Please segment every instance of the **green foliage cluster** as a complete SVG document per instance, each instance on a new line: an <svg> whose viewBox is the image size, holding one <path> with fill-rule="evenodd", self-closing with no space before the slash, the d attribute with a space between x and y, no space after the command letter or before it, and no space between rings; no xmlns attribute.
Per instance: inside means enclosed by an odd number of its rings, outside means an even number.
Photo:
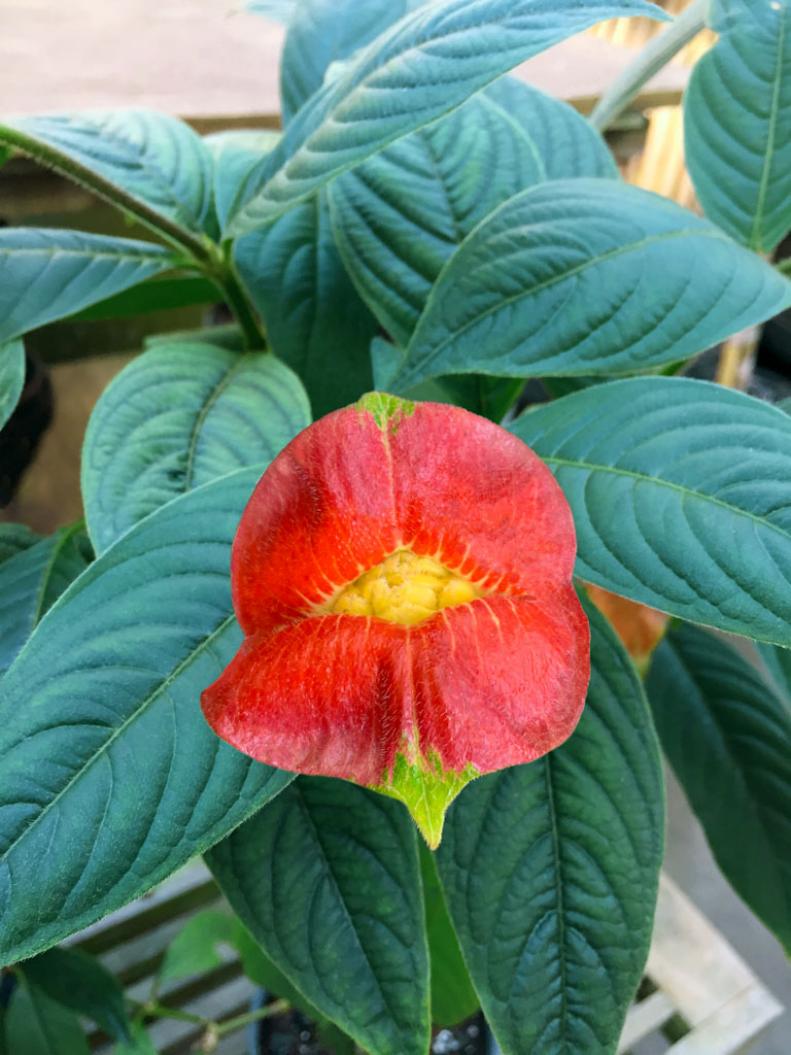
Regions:
<svg viewBox="0 0 791 1055"><path fill-rule="evenodd" d="M0 957L17 983L0 1010L0 1049L14 1055L83 1055L88 1049L78 1015L92 1019L126 1055L152 1053L144 1025L150 1007L133 1007L99 963L57 943L148 890L197 854L204 854L233 911L200 913L177 939L161 965L157 986L215 962L218 944L235 947L250 978L310 1013L340 1054L427 1055L431 1026L457 1023L481 1007L505 1055L613 1053L648 951L663 844L663 789L658 736L730 882L791 952L791 416L752 397L674 375L708 347L791 306L791 283L764 258L791 228L791 6L788 1L712 0L720 42L698 65L685 101L687 152L704 217L621 182L603 138L573 109L506 75L521 61L607 17L662 14L643 0L418 0L261 2L253 6L288 23L282 78L284 134L245 132L202 138L175 118L143 111L33 118L0 125L0 165L17 151L77 181L145 227L150 241L32 228L0 230L0 427L14 411L25 377L24 334L62 317L121 314L210 291L235 314L233 329L157 339L104 392L88 426L81 466L85 521L41 539L20 526L0 526ZM508 423L552 468L576 517L579 578L676 617L643 685L612 629L591 606L593 676L585 715L574 737L547 758L476 780L451 808L444 843L431 855L400 804L347 783L272 771L219 742L200 716L199 692L219 675L241 641L229 598L229 549L241 512L262 469L312 419L373 389L450 402ZM512 408L528 377L566 394L515 418ZM712 628L760 642L761 669Z"/></svg>

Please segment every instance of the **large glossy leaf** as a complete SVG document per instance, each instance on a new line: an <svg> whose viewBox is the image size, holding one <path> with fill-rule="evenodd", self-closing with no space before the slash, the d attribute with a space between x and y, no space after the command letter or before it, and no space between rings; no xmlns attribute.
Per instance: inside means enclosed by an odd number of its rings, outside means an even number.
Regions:
<svg viewBox="0 0 791 1055"><path fill-rule="evenodd" d="M8 341L40 326L75 313L175 266L175 258L165 249L149 243L64 230L23 228L0 229L0 343Z"/></svg>
<svg viewBox="0 0 791 1055"><path fill-rule="evenodd" d="M712 0L710 22L721 39L697 64L685 94L684 104L686 160L699 198L708 216L732 235L757 250L769 253L791 228L791 1L783 0Z"/></svg>
<svg viewBox="0 0 791 1055"><path fill-rule="evenodd" d="M123 991L118 981L95 957L77 949L54 948L24 963L24 977L40 991L63 1006L91 1019L114 1040L130 1040L130 1026Z"/></svg>
<svg viewBox="0 0 791 1055"><path fill-rule="evenodd" d="M326 201L321 194L299 205L268 228L239 240L234 248L237 268L264 320L272 350L297 372L306 386L315 417L354 401L373 387L369 348L379 326L358 296L344 268L334 244Z"/></svg>
<svg viewBox="0 0 791 1055"><path fill-rule="evenodd" d="M5 344L0 344L0 431L6 423L15 409L20 397L24 386L26 365L24 347L22 341L12 341Z"/></svg>
<svg viewBox="0 0 791 1055"><path fill-rule="evenodd" d="M456 372L484 372L500 376L624 374L688 358L747 326L762 321L791 305L791 283L756 255L729 239L714 225L666 199L612 180L571 180L546 183L512 198L480 225L460 246L437 280L393 385L401 392L427 377Z"/></svg>
<svg viewBox="0 0 791 1055"><path fill-rule="evenodd" d="M791 705L777 693L765 678L727 643L698 628L684 625L672 629L655 654L646 684L663 748L706 834L716 860L733 886L791 953Z"/></svg>
<svg viewBox="0 0 791 1055"><path fill-rule="evenodd" d="M243 469L173 501L135 527L81 576L48 614L0 684L0 962L33 955L139 895L225 835L285 786L291 777L256 763L219 741L202 719L198 696L232 658L242 638L232 615L228 569L231 542L242 510L260 473Z"/></svg>
<svg viewBox="0 0 791 1055"><path fill-rule="evenodd" d="M23 136L28 142L18 142L22 149L41 147L59 154L67 167L71 162L96 174L169 220L192 232L202 231L210 214L212 195L212 169L211 158L201 139L187 124L173 117L143 108L50 115L15 120L6 126L10 133ZM8 133L0 125L0 143Z"/></svg>
<svg viewBox="0 0 791 1055"><path fill-rule="evenodd" d="M224 348L196 342L158 345L132 361L104 391L90 419L83 450L82 489L88 529L97 551L101 553L136 522L173 498L233 470L270 461L295 435L311 422L307 397L297 377L269 353L238 353Z"/></svg>
<svg viewBox="0 0 791 1055"><path fill-rule="evenodd" d="M85 570L93 556L90 543L81 523L59 530L49 537L23 546L0 565L0 674L10 666L19 651L46 612L77 576Z"/></svg>
<svg viewBox="0 0 791 1055"><path fill-rule="evenodd" d="M236 235L261 226L344 171L353 167L390 143L454 109L481 88L531 56L610 16L641 14L656 18L664 17L659 9L643 0L597 0L583 4L575 0L446 0L417 9L375 40L309 101L290 125L278 149L250 177L245 205L239 212L231 228Z"/></svg>
<svg viewBox="0 0 791 1055"><path fill-rule="evenodd" d="M431 1018L434 1025L449 1027L464 1021L479 1009L480 1003L471 982L448 911L437 871L435 857L421 838L419 845L431 974Z"/></svg>
<svg viewBox="0 0 791 1055"><path fill-rule="evenodd" d="M321 87L331 64L348 58L403 16L411 6L408 0L366 0L365 4L356 0L301 0L291 18L281 61L281 101L284 123L288 123L295 114Z"/></svg>
<svg viewBox="0 0 791 1055"><path fill-rule="evenodd" d="M425 1055L429 1041L429 971L415 829L401 804L344 781L300 777L291 787L208 855L208 862L229 902L276 965L316 1007L357 1041L371 1055Z"/></svg>
<svg viewBox="0 0 791 1055"><path fill-rule="evenodd" d="M90 1049L86 1038L75 1013L52 999L36 986L22 983L14 990L5 1019L6 1041L9 1055L89 1055Z"/></svg>
<svg viewBox="0 0 791 1055"><path fill-rule="evenodd" d="M522 415L510 428L539 454L553 470L573 509L578 539L577 573L585 580L681 618L791 647L791 418L773 406L713 384L678 378L638 378L600 385Z"/></svg>
<svg viewBox="0 0 791 1055"><path fill-rule="evenodd" d="M447 117L400 140L333 182L329 192L335 237L345 264L359 290L384 328L404 347L408 344L436 278L457 247L490 212L523 189L552 178L617 175L614 163L602 140L575 110L508 76L500 80Z"/></svg>
<svg viewBox="0 0 791 1055"><path fill-rule="evenodd" d="M450 809L437 860L460 943L488 1020L505 1055L535 1055L539 1052L570 1052L603 1055L614 1052L628 1007L641 976L649 946L663 846L663 786L658 744L638 676L607 623L586 603L592 631L592 675L586 708L577 730L566 744L537 762L490 775L473 782Z"/></svg>

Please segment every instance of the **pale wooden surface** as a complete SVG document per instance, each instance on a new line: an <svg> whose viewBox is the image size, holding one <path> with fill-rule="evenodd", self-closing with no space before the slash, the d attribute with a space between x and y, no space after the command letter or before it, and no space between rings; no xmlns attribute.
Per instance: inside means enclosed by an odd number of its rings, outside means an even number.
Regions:
<svg viewBox="0 0 791 1055"><path fill-rule="evenodd" d="M283 37L283 27L243 10L241 0L68 0L0 0L0 113L17 115L95 107L148 106L181 115L204 126L271 121L278 112L278 66ZM519 73L546 91L571 100L586 109L632 58L636 51L586 33L550 50L520 68ZM673 102L685 83L689 70L671 65L647 87L652 102Z"/></svg>

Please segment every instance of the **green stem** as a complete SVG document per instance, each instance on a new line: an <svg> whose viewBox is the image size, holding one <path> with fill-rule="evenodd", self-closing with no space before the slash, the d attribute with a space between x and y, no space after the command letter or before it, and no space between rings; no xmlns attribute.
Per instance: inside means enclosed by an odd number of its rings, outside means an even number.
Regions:
<svg viewBox="0 0 791 1055"><path fill-rule="evenodd" d="M222 293L225 300L235 317L243 334L246 350L251 351L265 350L267 346L265 331L230 260L225 260L218 267L214 279Z"/></svg>
<svg viewBox="0 0 791 1055"><path fill-rule="evenodd" d="M212 244L202 237L189 231L165 217L109 180L99 175L86 166L35 138L8 126L0 125L0 145L7 145L47 167L52 169L91 192L103 200L132 216L139 222L174 247L185 252L201 264L208 264L212 259Z"/></svg>
<svg viewBox="0 0 791 1055"><path fill-rule="evenodd" d="M220 1037L229 1033L235 1032L253 1023L285 1012L291 1009L287 1000L278 1000L255 1011L240 1015L217 1024L213 1031L216 1036Z"/></svg>
<svg viewBox="0 0 791 1055"><path fill-rule="evenodd" d="M781 274L791 277L791 257L790 257L776 264L777 270L779 270Z"/></svg>
<svg viewBox="0 0 791 1055"><path fill-rule="evenodd" d="M209 1028L215 1024L211 1020L199 1015L176 1008L172 1008L154 1001L135 1005L135 1011L143 1018L163 1018L172 1019L198 1025L204 1028Z"/></svg>
<svg viewBox="0 0 791 1055"><path fill-rule="evenodd" d="M663 33L655 36L602 96L590 116L591 124L601 132L605 131L628 106L646 82L654 76L687 44L705 27L711 0L693 0L690 4Z"/></svg>
<svg viewBox="0 0 791 1055"><path fill-rule="evenodd" d="M236 318L243 333L246 347L250 350L260 350L266 347L265 333L236 273L231 259L223 254L222 249L207 237L191 232L161 214L111 181L106 179L86 166L47 144L14 128L0 124L0 150L5 145L54 170L130 216L172 246L186 255L185 267L193 266L216 285Z"/></svg>

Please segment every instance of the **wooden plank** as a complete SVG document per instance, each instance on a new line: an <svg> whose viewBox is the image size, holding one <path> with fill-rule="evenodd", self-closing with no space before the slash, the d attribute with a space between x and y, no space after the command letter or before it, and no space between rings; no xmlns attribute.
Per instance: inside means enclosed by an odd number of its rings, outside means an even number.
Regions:
<svg viewBox="0 0 791 1055"><path fill-rule="evenodd" d="M705 1021L699 1023L693 1031L672 1046L668 1055L735 1055L756 1038L763 1029L783 1013L783 1007L761 984L754 983L722 1006Z"/></svg>
<svg viewBox="0 0 791 1055"><path fill-rule="evenodd" d="M25 114L99 107L148 106L189 118L203 130L241 124L271 124L279 113L278 66L284 35L283 27L243 10L242 0L172 0L160 5L146 0L114 0L109 4L90 0L72 0L67 4L54 4L49 0L3 0L3 62L0 66L0 105L4 114ZM619 46L611 40L586 34L559 45L520 68L519 75L587 110L636 53L636 49ZM644 97L653 103L677 101L689 74L683 65L668 66L646 89Z"/></svg>
<svg viewBox="0 0 791 1055"><path fill-rule="evenodd" d="M664 992L657 991L633 1006L629 1009L617 1050L619 1055L628 1051L639 1041L647 1037L662 1027L675 1013L675 1008L672 1002Z"/></svg>
<svg viewBox="0 0 791 1055"><path fill-rule="evenodd" d="M691 1027L706 1021L723 1006L751 988L756 982L753 972L736 952L667 875L663 874L660 881L660 890L653 940L647 966L647 975L671 1000L680 1014Z"/></svg>

